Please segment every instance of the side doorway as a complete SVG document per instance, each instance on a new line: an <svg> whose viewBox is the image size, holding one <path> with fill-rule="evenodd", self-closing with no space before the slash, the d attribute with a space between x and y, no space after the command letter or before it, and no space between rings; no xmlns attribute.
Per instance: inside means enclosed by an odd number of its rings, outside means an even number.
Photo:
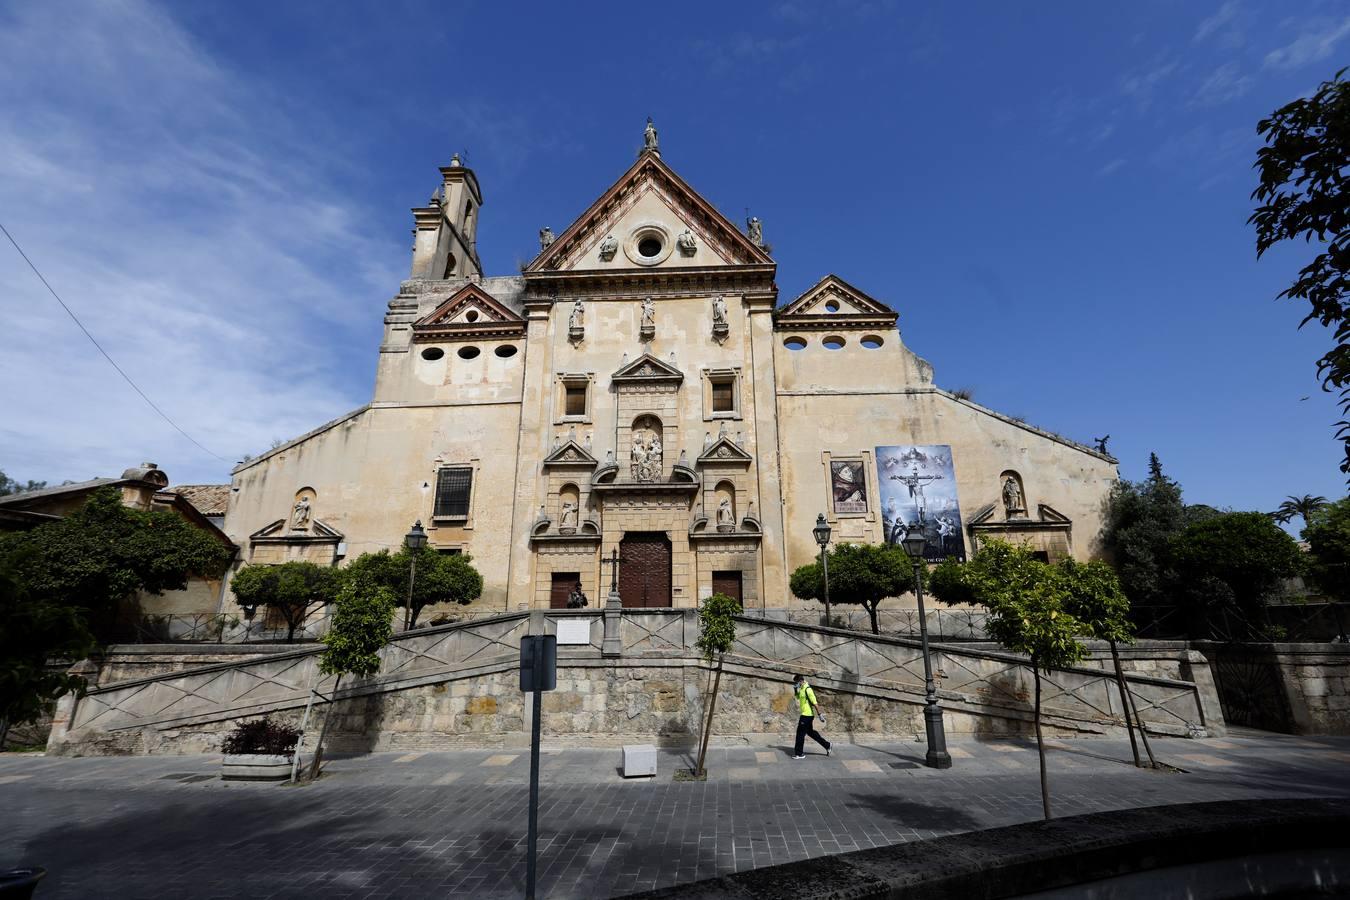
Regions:
<svg viewBox="0 0 1350 900"><path fill-rule="evenodd" d="M715 595L719 593L733 598L743 603L742 587L743 583L743 573L739 570L732 571L713 571L712 576L712 591Z"/></svg>

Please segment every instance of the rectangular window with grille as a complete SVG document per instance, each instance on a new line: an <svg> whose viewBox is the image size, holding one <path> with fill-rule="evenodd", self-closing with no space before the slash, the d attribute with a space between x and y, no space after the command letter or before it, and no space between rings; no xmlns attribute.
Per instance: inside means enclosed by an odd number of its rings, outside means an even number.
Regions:
<svg viewBox="0 0 1350 900"><path fill-rule="evenodd" d="M468 519L473 473L472 468L464 468L444 468L439 471L437 481L435 503L433 515L438 519Z"/></svg>
<svg viewBox="0 0 1350 900"><path fill-rule="evenodd" d="M587 385L566 385L565 390L565 416L586 416L587 389Z"/></svg>
<svg viewBox="0 0 1350 900"><path fill-rule="evenodd" d="M712 408L714 412L734 412L735 408L734 399L734 381L727 380L723 381L715 381L711 382L712 400Z"/></svg>

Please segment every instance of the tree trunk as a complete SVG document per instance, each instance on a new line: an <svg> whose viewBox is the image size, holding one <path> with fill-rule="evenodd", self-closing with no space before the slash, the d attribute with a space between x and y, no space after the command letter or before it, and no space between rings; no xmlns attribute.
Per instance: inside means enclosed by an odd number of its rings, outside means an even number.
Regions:
<svg viewBox="0 0 1350 900"><path fill-rule="evenodd" d="M0 751L3 751L7 737L8 732L10 729L10 720L6 717L0 717Z"/></svg>
<svg viewBox="0 0 1350 900"><path fill-rule="evenodd" d="M1139 733L1141 737L1152 768L1157 768L1158 764L1151 749L1147 734L1146 728L1137 711L1137 706L1135 705L1132 692L1127 690L1127 694L1130 704L1134 719L1138 725Z"/></svg>
<svg viewBox="0 0 1350 900"><path fill-rule="evenodd" d="M1032 663L1035 688L1035 710L1034 714L1039 762L1041 790L1043 804L1044 818L1049 821L1052 817L1047 778L1045 751L1041 723L1041 682L1039 668L1033 657Z"/></svg>
<svg viewBox="0 0 1350 900"><path fill-rule="evenodd" d="M1129 697L1116 642L1112 639L1109 643L1111 652L1119 691L1123 708L1123 714L1131 746L1135 767L1142 767L1140 756L1133 728Z"/></svg>
<svg viewBox="0 0 1350 900"><path fill-rule="evenodd" d="M870 619L872 633L875 635L880 635L879 629L877 604L872 604L867 607Z"/></svg>
<svg viewBox="0 0 1350 900"><path fill-rule="evenodd" d="M716 702L720 684L720 678L722 667L722 656L719 654L712 691L710 697L697 765L695 771L696 776L704 775L707 749L712 728Z"/></svg>
<svg viewBox="0 0 1350 900"><path fill-rule="evenodd" d="M331 693L318 740L314 749L314 756L309 771L308 780L312 781L318 777L321 765L325 740L332 712L337 700L337 695L342 676L339 672Z"/></svg>

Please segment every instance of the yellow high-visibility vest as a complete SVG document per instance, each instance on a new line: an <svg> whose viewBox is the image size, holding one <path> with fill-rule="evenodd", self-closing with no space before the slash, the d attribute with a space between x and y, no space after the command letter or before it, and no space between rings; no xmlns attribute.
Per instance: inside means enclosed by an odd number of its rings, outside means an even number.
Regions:
<svg viewBox="0 0 1350 900"><path fill-rule="evenodd" d="M816 697L809 683L803 682L801 686L795 689L794 692L799 703L800 710L800 714L804 716L814 716L813 706L817 705Z"/></svg>

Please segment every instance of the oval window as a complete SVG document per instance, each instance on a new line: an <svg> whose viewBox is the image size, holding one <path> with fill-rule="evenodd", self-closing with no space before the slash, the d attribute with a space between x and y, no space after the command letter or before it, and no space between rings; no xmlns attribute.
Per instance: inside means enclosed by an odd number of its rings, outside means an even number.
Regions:
<svg viewBox="0 0 1350 900"><path fill-rule="evenodd" d="M424 360L433 361L438 360L444 357L444 349L437 347L428 347L421 352L421 356Z"/></svg>
<svg viewBox="0 0 1350 900"><path fill-rule="evenodd" d="M834 300L830 300L825 303L825 308L828 312L833 313L838 312L840 308L840 304Z"/></svg>
<svg viewBox="0 0 1350 900"><path fill-rule="evenodd" d="M472 360L480 355L480 348L473 346L466 346L459 349L457 353L460 358L467 360Z"/></svg>
<svg viewBox="0 0 1350 900"><path fill-rule="evenodd" d="M475 310L470 310L466 312L465 318L468 322L472 323L477 321L479 317L479 313Z"/></svg>
<svg viewBox="0 0 1350 900"><path fill-rule="evenodd" d="M874 335L867 335L862 338L860 342L864 348L871 349L878 349L885 343L881 337Z"/></svg>
<svg viewBox="0 0 1350 900"><path fill-rule="evenodd" d="M839 336L828 336L822 340L822 344L826 349L835 350L842 349L845 345L845 339Z"/></svg>
<svg viewBox="0 0 1350 900"><path fill-rule="evenodd" d="M794 351L798 351L803 349L807 346L807 342L801 337L792 336L785 339L783 345L788 349Z"/></svg>
<svg viewBox="0 0 1350 900"><path fill-rule="evenodd" d="M648 236L641 239L638 244L638 251L641 256L651 258L658 256L660 254L663 247L662 241L657 236Z"/></svg>
<svg viewBox="0 0 1350 900"><path fill-rule="evenodd" d="M501 358L509 358L513 356L518 352L518 348L514 345L500 345L495 350L495 355Z"/></svg>

